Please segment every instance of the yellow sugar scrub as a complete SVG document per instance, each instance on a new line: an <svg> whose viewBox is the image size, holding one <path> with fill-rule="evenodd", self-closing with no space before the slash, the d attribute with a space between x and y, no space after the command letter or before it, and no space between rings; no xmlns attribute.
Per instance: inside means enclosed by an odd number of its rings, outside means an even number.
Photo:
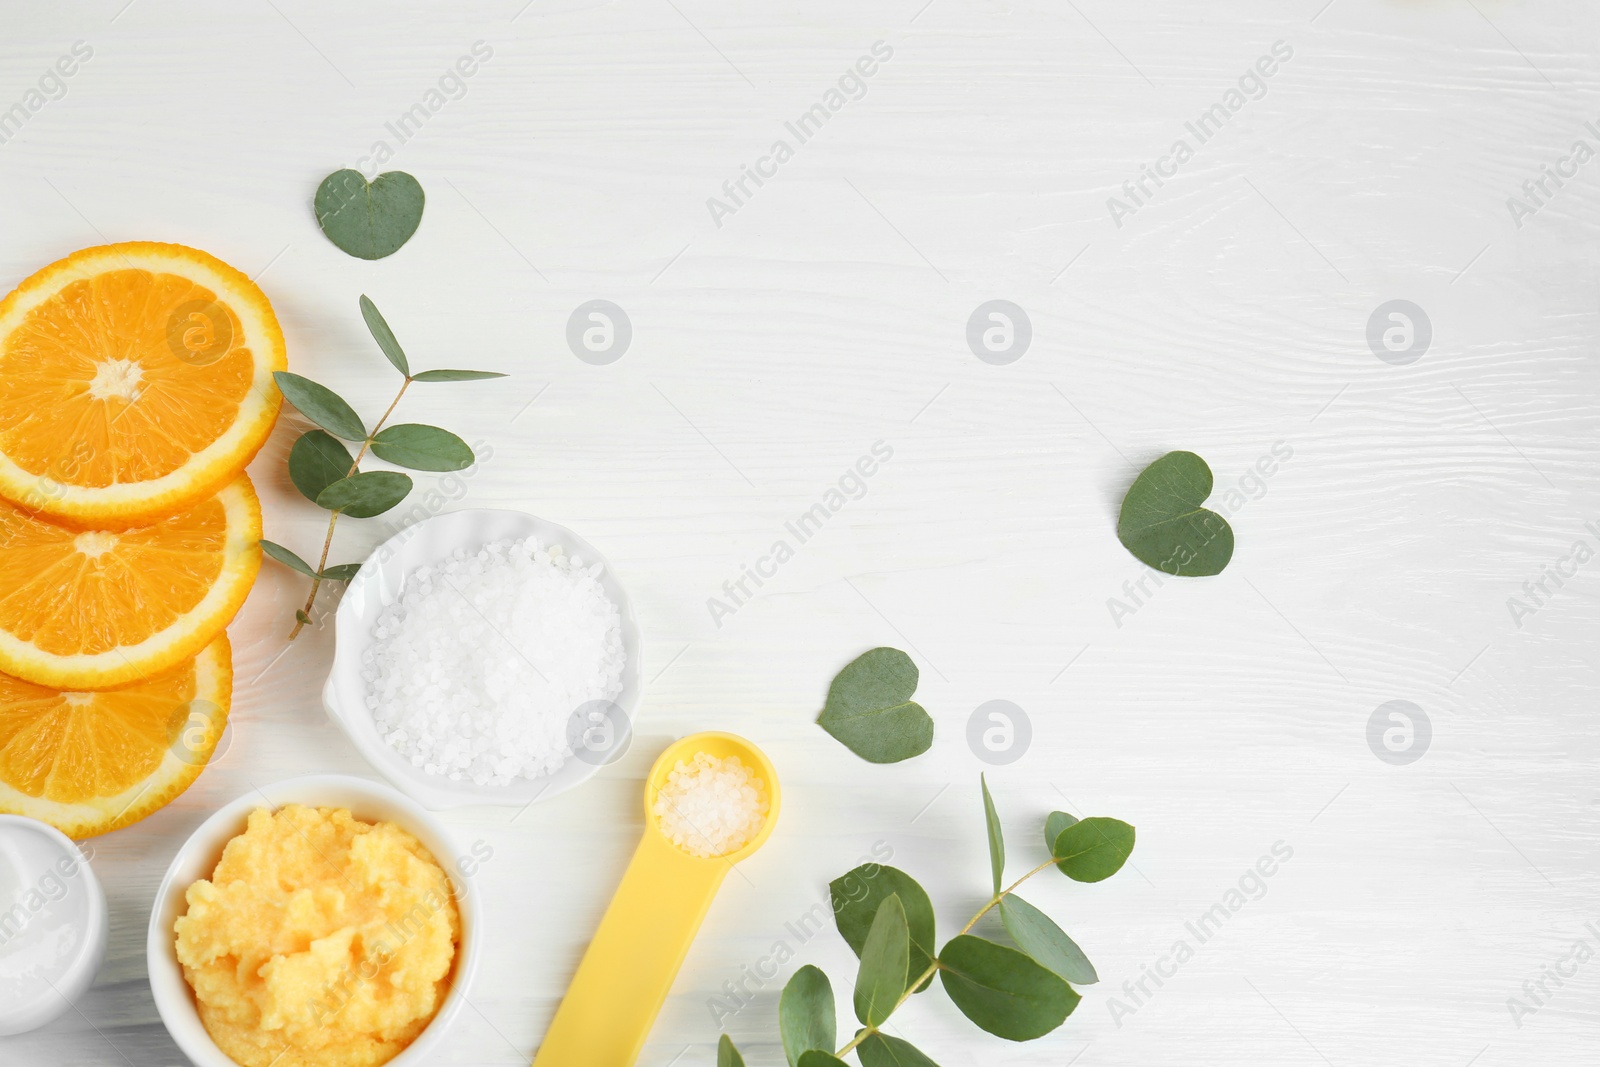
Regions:
<svg viewBox="0 0 1600 1067"><path fill-rule="evenodd" d="M376 1067L401 1053L431 1021L447 993L461 931L460 918L446 873L416 837L390 822L366 823L345 810L288 805L274 812L260 807L250 814L245 832L229 841L211 878L197 881L186 890L187 911L175 923L177 958L195 995L201 1021L220 1049L243 1067Z"/></svg>

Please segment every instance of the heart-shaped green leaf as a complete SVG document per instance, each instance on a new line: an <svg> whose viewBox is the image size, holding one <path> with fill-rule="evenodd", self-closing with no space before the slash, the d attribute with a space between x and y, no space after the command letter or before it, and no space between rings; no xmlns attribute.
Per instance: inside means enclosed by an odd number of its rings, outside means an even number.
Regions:
<svg viewBox="0 0 1600 1067"><path fill-rule="evenodd" d="M875 1032L867 1036L857 1048L857 1054L863 1067L939 1067L936 1063L905 1041L885 1034Z"/></svg>
<svg viewBox="0 0 1600 1067"><path fill-rule="evenodd" d="M390 509L402 501L412 488L412 480L405 474L386 471L372 471L359 473L329 485L316 499L317 505L328 510L336 510L348 516L362 518L378 515Z"/></svg>
<svg viewBox="0 0 1600 1067"><path fill-rule="evenodd" d="M369 183L359 171L346 169L331 173L318 188L314 203L316 218L326 237L347 254L369 260L381 259L397 251L416 231L421 221L425 200L424 192L415 178L405 172L395 171L382 174Z"/></svg>
<svg viewBox="0 0 1600 1067"><path fill-rule="evenodd" d="M1191 452L1173 451L1156 460L1137 476L1124 498L1117 528L1119 540L1133 555L1152 568L1177 576L1201 576L1219 574L1230 561L1234 548L1234 534L1225 518L1200 506L1212 494L1213 474L1203 459Z"/></svg>
<svg viewBox="0 0 1600 1067"><path fill-rule="evenodd" d="M440 369L419 372L411 377L414 382L446 382L480 380L508 376L504 373L468 370Z"/></svg>
<svg viewBox="0 0 1600 1067"><path fill-rule="evenodd" d="M365 441L366 431L358 415L342 398L322 385L294 373L285 371L275 371L273 377L284 397L309 419L338 437L353 441Z"/></svg>
<svg viewBox="0 0 1600 1067"><path fill-rule="evenodd" d="M361 568L362 563L346 563L327 567L321 572L320 577L325 580L336 581L348 581L354 578Z"/></svg>
<svg viewBox="0 0 1600 1067"><path fill-rule="evenodd" d="M802 1054L813 1049L831 1051L836 1045L837 1027L835 1003L831 984L825 973L815 966L807 965L796 971L784 988L779 1001L779 1026L783 1048L791 1067L797 1067Z"/></svg>
<svg viewBox="0 0 1600 1067"><path fill-rule="evenodd" d="M907 986L910 946L906 915L899 897L891 894L879 907L862 950L853 999L856 1016L861 1023L870 1027L879 1026L892 1014Z"/></svg>
<svg viewBox="0 0 1600 1067"><path fill-rule="evenodd" d="M317 571L293 552L285 547L264 539L258 542L264 553L281 563L309 577L317 577Z"/></svg>
<svg viewBox="0 0 1600 1067"><path fill-rule="evenodd" d="M1004 927L1022 951L1038 963L1067 981L1081 985L1095 984L1098 980L1097 973L1078 945L1048 916L1013 893L1002 900L999 909Z"/></svg>
<svg viewBox="0 0 1600 1067"><path fill-rule="evenodd" d="M918 686L919 671L908 655L897 649L882 647L867 651L845 667L832 682L824 708L817 721L822 728L863 759L876 763L894 763L923 753L932 745L933 721L924 709L910 699Z"/></svg>
<svg viewBox="0 0 1600 1067"><path fill-rule="evenodd" d="M1069 877L1079 882L1097 882L1108 878L1122 868L1134 848L1136 836L1135 827L1119 820L1103 817L1090 817L1066 827L1057 838L1051 850L1059 869Z"/></svg>
<svg viewBox="0 0 1600 1067"><path fill-rule="evenodd" d="M969 935L960 935L948 943L940 954L940 977L949 996L964 1015L987 1032L1016 1042L1036 1039L1058 1027L1078 1004L1080 997L1066 982L1019 951Z"/></svg>
<svg viewBox="0 0 1600 1067"><path fill-rule="evenodd" d="M306 499L315 502L322 491L329 485L348 476L354 463L353 459L343 444L330 434L320 429L306 432L292 446L288 460L288 468L291 481Z"/></svg>
<svg viewBox="0 0 1600 1067"><path fill-rule="evenodd" d="M932 955L936 947L936 923L930 897L915 879L897 868L873 864L865 864L830 882L831 903L838 931L853 951L860 956L879 907L891 895L898 895L906 917L911 945L908 966L910 979L923 975L932 962ZM925 989L933 982L930 977L917 992Z"/></svg>
<svg viewBox="0 0 1600 1067"><path fill-rule="evenodd" d="M744 1060L727 1035L723 1034L720 1038L718 1046L717 1067L745 1067Z"/></svg>
<svg viewBox="0 0 1600 1067"><path fill-rule="evenodd" d="M398 424L384 428L372 438L371 451L382 460L412 469L430 471L456 471L472 466L475 458L472 449L458 436L439 428L421 424Z"/></svg>
<svg viewBox="0 0 1600 1067"><path fill-rule="evenodd" d="M1003 885L1003 877L1005 861L1005 851L1002 828L984 775L980 775L984 806L994 892L999 894Z"/></svg>
<svg viewBox="0 0 1600 1067"><path fill-rule="evenodd" d="M387 322L370 299L364 293L359 300L360 310L371 334L385 355L401 374L410 377L410 372L408 360Z"/></svg>

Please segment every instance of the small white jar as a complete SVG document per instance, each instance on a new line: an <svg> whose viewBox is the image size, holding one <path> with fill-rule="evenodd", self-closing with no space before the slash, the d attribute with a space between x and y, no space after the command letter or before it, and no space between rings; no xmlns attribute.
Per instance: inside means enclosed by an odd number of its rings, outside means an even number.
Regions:
<svg viewBox="0 0 1600 1067"><path fill-rule="evenodd" d="M105 958L108 926L105 896L86 855L69 838L45 823L19 816L0 815L0 1036L20 1034L41 1027L66 1012L88 990Z"/></svg>

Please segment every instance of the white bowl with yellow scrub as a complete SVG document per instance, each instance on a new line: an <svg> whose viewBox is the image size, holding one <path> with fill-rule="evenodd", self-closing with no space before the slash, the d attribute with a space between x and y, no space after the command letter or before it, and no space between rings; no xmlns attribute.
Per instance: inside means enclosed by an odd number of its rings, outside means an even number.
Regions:
<svg viewBox="0 0 1600 1067"><path fill-rule="evenodd" d="M249 792L226 805L197 829L174 859L157 892L147 934L150 985L160 1017L183 1052L199 1067L267 1067L413 1066L425 1062L460 1013L481 953L480 896L474 879L481 856L459 851L442 825L421 806L388 785L352 776L318 775L290 779Z"/></svg>

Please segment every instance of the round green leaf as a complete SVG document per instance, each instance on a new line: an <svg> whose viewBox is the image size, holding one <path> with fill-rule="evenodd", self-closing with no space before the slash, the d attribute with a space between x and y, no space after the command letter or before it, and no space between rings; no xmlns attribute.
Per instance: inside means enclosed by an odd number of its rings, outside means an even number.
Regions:
<svg viewBox="0 0 1600 1067"><path fill-rule="evenodd" d="M876 1032L866 1037L857 1048L857 1053L863 1067L939 1067L936 1063L904 1040Z"/></svg>
<svg viewBox="0 0 1600 1067"><path fill-rule="evenodd" d="M412 175L397 171L381 174L369 183L358 170L344 169L329 175L319 186L314 201L315 214L319 225L331 242L349 255L369 260L384 258L398 250L416 231L420 224L425 202L424 191Z"/></svg>
<svg viewBox="0 0 1600 1067"><path fill-rule="evenodd" d="M826 704L817 721L822 728L863 759L876 763L894 763L925 752L932 744L934 723L925 710L911 700L919 680L918 668L903 651L882 646L865 653L844 667L830 685Z"/></svg>
<svg viewBox="0 0 1600 1067"><path fill-rule="evenodd" d="M288 469L291 480L304 497L313 502L327 486L348 476L355 461L343 444L329 433L320 429L306 432L292 446L288 460Z"/></svg>
<svg viewBox="0 0 1600 1067"><path fill-rule="evenodd" d="M390 509L402 501L412 488L412 481L408 476L397 472L373 471L359 473L331 484L319 496L316 502L318 506L358 518L372 517Z"/></svg>
<svg viewBox="0 0 1600 1067"><path fill-rule="evenodd" d="M1038 1038L1058 1027L1075 1007L1081 998L1067 983L1020 952L970 935L960 935L948 943L940 954L940 977L949 996L965 1016L985 1031L1008 1040L1023 1041Z"/></svg>
<svg viewBox="0 0 1600 1067"><path fill-rule="evenodd" d="M856 1016L865 1026L878 1027L892 1014L907 986L910 948L906 915L899 896L891 895L880 905L862 950L853 999Z"/></svg>
<svg viewBox="0 0 1600 1067"><path fill-rule="evenodd" d="M744 1060L733 1044L728 1035L724 1034L719 1039L718 1048L717 1067L745 1067Z"/></svg>
<svg viewBox="0 0 1600 1067"><path fill-rule="evenodd" d="M796 971L784 988L779 1001L779 1027L784 1051L791 1067L797 1067L803 1052L815 1049L830 1051L836 1046L837 1028L835 1003L831 984L825 973L815 966L807 965Z"/></svg>
<svg viewBox="0 0 1600 1067"><path fill-rule="evenodd" d="M445 382L479 380L508 376L504 373L469 370L439 369L420 372L412 376L413 382Z"/></svg>
<svg viewBox="0 0 1600 1067"><path fill-rule="evenodd" d="M318 572L296 554L285 547L270 541L263 539L258 542L265 554L285 565L309 577L316 577Z"/></svg>
<svg viewBox="0 0 1600 1067"><path fill-rule="evenodd" d="M1038 963L1067 981L1081 985L1095 984L1098 980L1097 973L1079 946L1047 915L1014 894L1010 894L1000 902L999 909L1003 925L1020 949Z"/></svg>
<svg viewBox="0 0 1600 1067"><path fill-rule="evenodd" d="M439 428L421 424L398 424L384 428L372 438L371 451L382 460L412 469L431 471L455 471L471 466L475 457L470 447L458 436Z"/></svg>
<svg viewBox="0 0 1600 1067"><path fill-rule="evenodd" d="M1102 817L1091 817L1068 826L1057 838L1051 852L1060 870L1074 880L1082 882L1097 882L1105 879L1119 871L1133 850L1136 835L1134 827L1119 820Z"/></svg>
<svg viewBox="0 0 1600 1067"><path fill-rule="evenodd" d="M1002 888L1005 859L1005 852L1002 828L984 775L980 775L990 857L994 893L999 894Z"/></svg>
<svg viewBox="0 0 1600 1067"><path fill-rule="evenodd" d="M830 896L837 930L859 958L879 907L891 895L898 895L906 915L911 945L908 968L910 979L922 975L930 965L936 945L936 927L934 911L928 894L914 878L897 868L867 863L830 882ZM930 977L918 991L925 989L932 983Z"/></svg>
<svg viewBox="0 0 1600 1067"><path fill-rule="evenodd" d="M1077 817L1065 812L1054 811L1046 818L1045 831L1045 838L1046 848L1053 853L1055 843L1062 831L1078 821Z"/></svg>
<svg viewBox="0 0 1600 1067"><path fill-rule="evenodd" d="M1136 477L1122 504L1117 530L1120 541L1133 555L1152 568L1177 576L1201 576L1219 574L1230 561L1234 548L1234 534L1225 518L1200 506L1212 494L1213 474L1203 459L1191 452L1173 451L1156 460Z"/></svg>
<svg viewBox="0 0 1600 1067"><path fill-rule="evenodd" d="M309 419L338 437L353 441L365 441L366 432L358 415L344 400L327 388L299 375L284 371L275 371L273 377L284 397Z"/></svg>
<svg viewBox="0 0 1600 1067"><path fill-rule="evenodd" d="M347 563L324 568L320 575L321 579L335 581L348 581L354 578L361 568L362 563Z"/></svg>
<svg viewBox="0 0 1600 1067"><path fill-rule="evenodd" d="M367 296L362 295L359 300L360 310L371 334L385 355L402 375L410 376L408 360L388 324L375 305Z"/></svg>

